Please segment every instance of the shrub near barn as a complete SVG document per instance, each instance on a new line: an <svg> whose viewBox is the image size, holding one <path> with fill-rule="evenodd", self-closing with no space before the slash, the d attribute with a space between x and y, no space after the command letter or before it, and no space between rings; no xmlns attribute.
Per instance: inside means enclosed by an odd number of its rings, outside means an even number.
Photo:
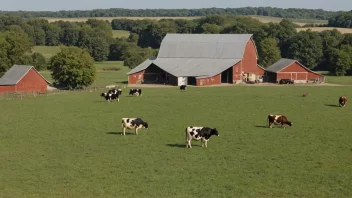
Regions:
<svg viewBox="0 0 352 198"><path fill-rule="evenodd" d="M84 50L77 47L62 47L60 52L51 58L49 68L52 72L52 77L55 81L55 84L60 87L69 89L76 88L80 88L91 85L94 81L96 77L96 69L94 65L94 61L87 51Z"/></svg>

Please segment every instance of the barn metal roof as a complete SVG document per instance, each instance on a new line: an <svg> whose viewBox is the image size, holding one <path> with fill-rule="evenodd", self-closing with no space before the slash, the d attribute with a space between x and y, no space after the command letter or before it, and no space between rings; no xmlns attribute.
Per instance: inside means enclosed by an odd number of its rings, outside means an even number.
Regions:
<svg viewBox="0 0 352 198"><path fill-rule="evenodd" d="M21 65L13 65L0 79L0 85L16 85L32 68L48 83L50 84L50 82L45 79L33 66Z"/></svg>
<svg viewBox="0 0 352 198"><path fill-rule="evenodd" d="M179 34L169 33L164 38L161 44L157 59L148 59L126 74L132 74L144 70L153 63L165 71L177 77L187 76L202 77L207 77L216 75L229 68L240 61L243 57L243 56L247 42L251 39L252 34Z"/></svg>
<svg viewBox="0 0 352 198"><path fill-rule="evenodd" d="M177 77L186 77L190 76L199 77L208 77L216 75L220 73L234 65L242 59L209 59L201 58L203 59L187 58L157 58L153 63L165 71Z"/></svg>
<svg viewBox="0 0 352 198"><path fill-rule="evenodd" d="M127 73L128 75L131 74L144 70L152 64L156 58L157 57L151 57L149 58L139 65Z"/></svg>
<svg viewBox="0 0 352 198"><path fill-rule="evenodd" d="M242 59L246 45L249 40L252 36L252 34L167 34L164 38L161 44L159 53L157 58L203 58L226 59Z"/></svg>
<svg viewBox="0 0 352 198"><path fill-rule="evenodd" d="M280 71L286 67L294 63L297 60L283 58L281 59L275 63L270 66L266 68L266 71L272 72L276 73Z"/></svg>

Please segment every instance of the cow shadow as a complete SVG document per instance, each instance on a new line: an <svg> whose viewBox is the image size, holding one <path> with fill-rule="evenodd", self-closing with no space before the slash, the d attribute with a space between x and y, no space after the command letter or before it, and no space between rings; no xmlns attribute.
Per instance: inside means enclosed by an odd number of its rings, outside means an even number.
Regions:
<svg viewBox="0 0 352 198"><path fill-rule="evenodd" d="M107 101L106 101L92 101L95 103L104 103L102 102L107 103Z"/></svg>
<svg viewBox="0 0 352 198"><path fill-rule="evenodd" d="M186 145L184 144L166 144L167 146L177 148L186 148ZM192 147L200 147L200 145L194 144L192 144Z"/></svg>
<svg viewBox="0 0 352 198"><path fill-rule="evenodd" d="M261 126L258 125L254 127L258 128L269 128L266 126L262 126Z"/></svg>
<svg viewBox="0 0 352 198"><path fill-rule="evenodd" d="M331 104L325 104L325 106L334 107L339 107L339 105Z"/></svg>
<svg viewBox="0 0 352 198"><path fill-rule="evenodd" d="M124 133L122 132L108 132L105 134L116 135L121 135ZM133 135L135 134L131 132L127 132L124 134L129 135Z"/></svg>

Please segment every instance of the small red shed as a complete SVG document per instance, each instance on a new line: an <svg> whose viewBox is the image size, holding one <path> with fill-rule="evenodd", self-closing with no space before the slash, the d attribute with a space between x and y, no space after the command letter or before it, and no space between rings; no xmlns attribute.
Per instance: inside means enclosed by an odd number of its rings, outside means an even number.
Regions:
<svg viewBox="0 0 352 198"><path fill-rule="evenodd" d="M320 83L324 82L325 78L324 76L318 73L312 71L296 60L283 58L278 61L272 65L266 68L265 73L266 76L269 82L273 82L276 83L280 81L282 79L289 79L294 81L294 83L302 83L315 82Z"/></svg>
<svg viewBox="0 0 352 198"><path fill-rule="evenodd" d="M50 84L33 66L21 65L13 65L0 79L0 93L9 92L46 92L47 90L47 85Z"/></svg>

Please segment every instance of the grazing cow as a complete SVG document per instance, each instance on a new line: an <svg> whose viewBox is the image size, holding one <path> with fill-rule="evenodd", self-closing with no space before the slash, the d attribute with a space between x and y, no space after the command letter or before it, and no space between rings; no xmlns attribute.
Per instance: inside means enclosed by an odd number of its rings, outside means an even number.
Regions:
<svg viewBox="0 0 352 198"><path fill-rule="evenodd" d="M201 145L203 148L204 144L206 148L207 146L207 141L209 141L210 137L213 135L219 136L219 134L216 128L213 129L208 127L196 127L190 126L185 129L186 135L186 148L192 148L191 145L191 140L195 140L197 141L201 140Z"/></svg>
<svg viewBox="0 0 352 198"><path fill-rule="evenodd" d="M186 87L186 85L181 85L180 88L180 90L186 90L187 85Z"/></svg>
<svg viewBox="0 0 352 198"><path fill-rule="evenodd" d="M339 106L344 107L345 107L347 101L347 97L343 96L342 95L339 99Z"/></svg>
<svg viewBox="0 0 352 198"><path fill-rule="evenodd" d="M137 88L138 89L130 89L129 95L133 95L140 96L142 95L142 90Z"/></svg>
<svg viewBox="0 0 352 198"><path fill-rule="evenodd" d="M129 129L135 129L135 135L138 135L138 129L143 128L149 129L148 128L148 123L139 118L122 118L122 125L123 131L123 135L125 135L125 132L126 128Z"/></svg>
<svg viewBox="0 0 352 198"><path fill-rule="evenodd" d="M113 100L117 100L118 103L119 101L119 96L118 94L110 93L109 94L110 90L108 93L101 93L101 94L100 96L105 98L107 102L111 102Z"/></svg>
<svg viewBox="0 0 352 198"><path fill-rule="evenodd" d="M281 127L285 128L284 124L291 126L293 125L293 122L288 121L287 117L283 115L268 115L268 120L269 128L273 128L272 127L273 122L276 125L281 125Z"/></svg>

